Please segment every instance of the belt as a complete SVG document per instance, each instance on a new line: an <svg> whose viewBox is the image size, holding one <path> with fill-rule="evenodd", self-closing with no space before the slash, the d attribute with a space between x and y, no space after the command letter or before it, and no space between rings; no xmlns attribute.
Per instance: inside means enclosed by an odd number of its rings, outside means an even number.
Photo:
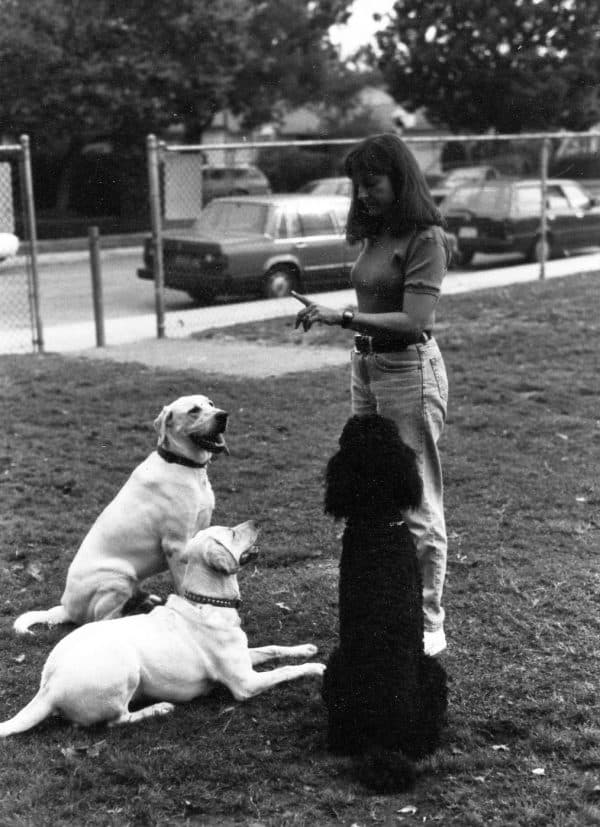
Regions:
<svg viewBox="0 0 600 827"><path fill-rule="evenodd" d="M358 334L354 336L354 347L356 352L364 354L368 354L382 352L400 352L406 350L409 345L403 340L398 340L379 338ZM432 337L431 331L423 331L416 344L426 344Z"/></svg>

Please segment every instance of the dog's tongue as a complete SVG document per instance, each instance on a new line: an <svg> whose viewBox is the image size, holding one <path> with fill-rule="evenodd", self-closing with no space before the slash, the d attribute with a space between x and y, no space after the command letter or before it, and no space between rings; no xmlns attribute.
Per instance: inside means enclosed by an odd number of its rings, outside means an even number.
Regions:
<svg viewBox="0 0 600 827"><path fill-rule="evenodd" d="M230 453L223 434L219 434L215 439L213 451L216 453L224 453L228 456Z"/></svg>

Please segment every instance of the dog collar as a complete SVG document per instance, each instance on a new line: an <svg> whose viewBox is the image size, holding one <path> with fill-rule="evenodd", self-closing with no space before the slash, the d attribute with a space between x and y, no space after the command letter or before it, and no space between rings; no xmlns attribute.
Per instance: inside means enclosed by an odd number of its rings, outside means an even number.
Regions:
<svg viewBox="0 0 600 827"><path fill-rule="evenodd" d="M165 449L161 446L158 446L156 450L160 457L167 462L178 464L188 467L204 469L208 465L208 461L203 463L199 463L191 459L176 454Z"/></svg>
<svg viewBox="0 0 600 827"><path fill-rule="evenodd" d="M242 603L241 599L237 598L228 599L224 598L219 598L197 594L189 591L185 591L183 597L192 602L200 604L210 604L218 607L238 609L240 608Z"/></svg>

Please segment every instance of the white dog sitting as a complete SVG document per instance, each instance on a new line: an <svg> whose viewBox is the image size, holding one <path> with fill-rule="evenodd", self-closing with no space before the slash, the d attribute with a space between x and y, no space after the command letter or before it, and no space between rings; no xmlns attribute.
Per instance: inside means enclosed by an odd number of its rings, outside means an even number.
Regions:
<svg viewBox="0 0 600 827"><path fill-rule="evenodd" d="M80 725L133 723L154 715L164 715L173 710L173 702L185 702L208 692L218 683L226 685L236 700L248 699L282 682L306 676L322 676L325 668L320 662L283 666L270 671L255 672L253 666L278 657L310 657L318 648L310 644L289 647L271 646L250 649L237 611L240 601L236 574L241 566L257 555L252 549L258 533L255 523L249 520L232 528L213 526L198 533L189 544L181 562L186 563L182 596L171 595L164 606L157 607L149 614L136 615L84 625L64 637L51 652L43 669L39 692L14 718L0 724L0 737L27 731L52 714L59 714ZM129 711L130 703L142 699L157 701L134 712Z"/></svg>
<svg viewBox="0 0 600 827"><path fill-rule="evenodd" d="M206 467L214 453L227 451L224 435L228 414L214 406L205 395L193 395L180 398L164 408L153 424L158 434L157 449L136 468L116 496L99 516L84 539L68 570L65 588L60 605L46 610L25 612L16 619L13 629L20 634L27 633L34 624L45 623L50 626L70 622L78 624L121 616L127 604L131 605L143 598L139 585L143 580L169 567L178 593L183 573L179 558L188 542L197 531L209 525L215 502Z"/></svg>

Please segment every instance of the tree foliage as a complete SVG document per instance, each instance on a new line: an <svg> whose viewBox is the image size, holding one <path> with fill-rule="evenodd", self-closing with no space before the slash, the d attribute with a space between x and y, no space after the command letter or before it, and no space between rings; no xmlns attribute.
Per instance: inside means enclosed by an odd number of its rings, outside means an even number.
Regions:
<svg viewBox="0 0 600 827"><path fill-rule="evenodd" d="M392 95L406 106L425 107L431 119L454 130L484 131L492 127L499 132L564 128L576 130L588 128L600 119L600 32L597 0L483 0L396 0L390 24L377 34L381 54L378 62Z"/></svg>
<svg viewBox="0 0 600 827"><path fill-rule="evenodd" d="M161 132L168 124L183 122L188 139L198 139L217 111L229 106L242 115L249 125L269 117L283 98L295 103L318 95L320 78L328 62L336 58L327 38L328 27L345 18L350 0L258 0L126 0L0 0L3 25L0 35L0 132L14 136L27 131L37 147L55 147L93 136L109 136L123 145L141 141L148 132Z"/></svg>

